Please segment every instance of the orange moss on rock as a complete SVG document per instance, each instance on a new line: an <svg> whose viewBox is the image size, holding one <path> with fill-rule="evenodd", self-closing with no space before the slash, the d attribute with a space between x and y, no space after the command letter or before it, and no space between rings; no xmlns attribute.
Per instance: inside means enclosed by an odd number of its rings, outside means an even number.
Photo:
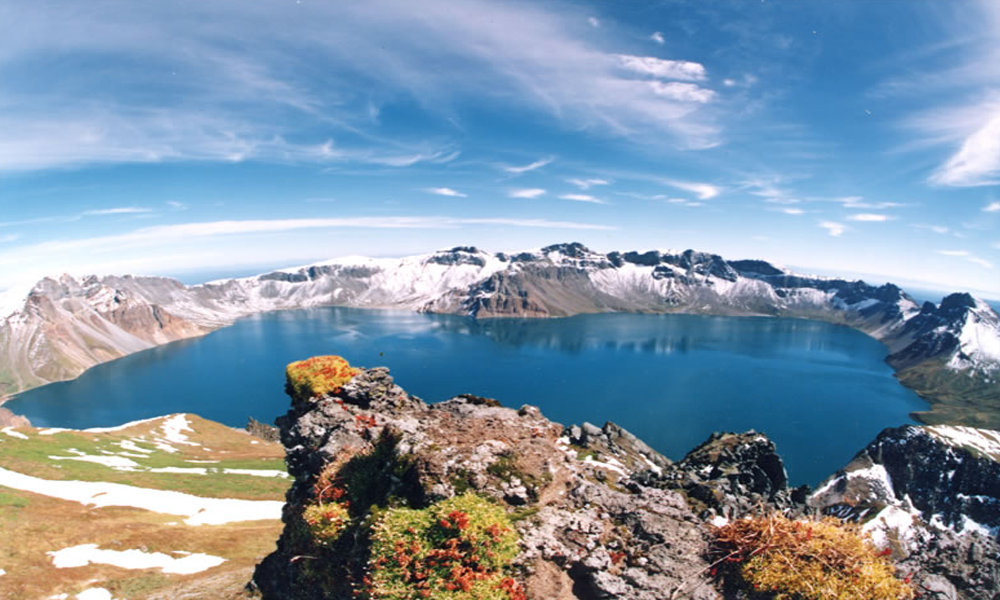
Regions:
<svg viewBox="0 0 1000 600"><path fill-rule="evenodd" d="M335 393L362 370L350 366L347 360L341 357L331 355L313 357L306 360L290 363L286 368L286 376L289 392L297 399L305 400L318 396L331 393Z"/></svg>

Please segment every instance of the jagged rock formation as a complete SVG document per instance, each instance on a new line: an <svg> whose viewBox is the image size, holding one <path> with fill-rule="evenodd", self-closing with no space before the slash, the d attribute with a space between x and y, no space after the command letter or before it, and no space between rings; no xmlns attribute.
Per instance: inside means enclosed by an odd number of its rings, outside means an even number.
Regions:
<svg viewBox="0 0 1000 600"><path fill-rule="evenodd" d="M964 427L936 426L922 427L907 426L885 430L842 470L829 478L807 499L810 506L843 518L862 519L875 540L892 548L904 565L920 574L940 598L962 597L992 600L1000 597L1000 438L1000 432Z"/></svg>
<svg viewBox="0 0 1000 600"><path fill-rule="evenodd" d="M488 253L473 247L459 247L427 255L393 259L351 257L244 278L187 286L166 278L132 276L44 279L24 298L0 298L0 329L0 396L52 381L72 378L90 366L155 344L200 334L256 312L317 306L400 308L427 312L465 314L477 317L554 317L597 312L675 312L721 315L760 315L800 317L850 325L884 342L893 354L888 361L900 371L901 380L932 401L945 400L948 406L920 416L927 421L1000 426L1000 318L988 305L965 294L950 295L938 306L927 304L921 308L898 286L799 275L761 260L728 261L720 256L695 250L597 253L576 242L516 254Z"/></svg>
<svg viewBox="0 0 1000 600"><path fill-rule="evenodd" d="M582 599L742 598L741 593L712 578L709 559L712 525L758 511L781 510L804 515L822 510L864 520L877 516L868 530L882 532L902 497L943 515L933 535L911 537L905 553L898 550L896 538L875 535L878 543L893 548L925 598L996 600L999 563L995 530L986 529L1000 519L1000 495L996 491L998 457L992 445L970 449L939 427L886 431L846 469L805 501L806 490L788 490L784 467L772 442L759 433L716 434L675 464L615 424L562 427L545 419L535 407L505 408L494 401L466 394L431 406L395 385L386 368L364 370L335 394L309 400L293 399L292 409L278 421L293 482L284 512L285 530L274 553L259 565L254 580L265 598L349 598L365 575L367 538L361 529L347 529L335 549L316 546L303 536L302 514L316 493L316 483L327 466L384 446L387 432L392 432L391 450L368 467L384 501L419 508L470 490L504 505L516 524L521 551L513 562L529 598ZM857 473L878 471L871 464L884 460L884 472L910 473L882 486L840 485L862 481ZM324 573L334 577L333 589L315 584ZM1000 440L1000 434L979 432L976 440ZM974 514L981 526L967 525Z"/></svg>

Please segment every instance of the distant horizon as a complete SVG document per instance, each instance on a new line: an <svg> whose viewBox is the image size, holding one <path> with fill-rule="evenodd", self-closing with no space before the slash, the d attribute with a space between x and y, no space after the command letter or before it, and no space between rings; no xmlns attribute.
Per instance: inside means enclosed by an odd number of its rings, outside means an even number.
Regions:
<svg viewBox="0 0 1000 600"><path fill-rule="evenodd" d="M360 256L389 259L429 254L463 246L472 246L489 253L514 253L539 249L548 246L563 243L576 243L571 240L527 248L507 248L493 249L470 244L437 248L410 254L377 254L349 253L336 256L313 257L285 263L272 262L246 266L226 268L220 265L186 270L154 272L131 271L127 272L75 273L63 271L75 277L98 276L122 276L126 275L164 277L175 279L186 285L198 285L222 279L232 279L256 276L279 270L308 266L322 262L350 256ZM948 294L965 292L990 302L995 309L1000 310L1000 293L974 288L951 288L939 283L907 279L884 274L855 271L840 271L793 264L785 264L759 256L746 256L732 257L721 255L726 261L745 260L761 260L783 267L800 274L824 277L834 277L851 281L862 280L871 285L894 284L902 288L920 301L929 300L937 304ZM627 252L631 251L644 252L652 250L664 250L668 248L618 248L610 250L597 250L584 244L593 251L603 254L613 251ZM690 248L696 251L718 254L702 248ZM44 277L58 277L64 273L51 273ZM688 248L672 248L678 252L685 252ZM0 294L8 290L0 288ZM931 297L937 294L941 297Z"/></svg>

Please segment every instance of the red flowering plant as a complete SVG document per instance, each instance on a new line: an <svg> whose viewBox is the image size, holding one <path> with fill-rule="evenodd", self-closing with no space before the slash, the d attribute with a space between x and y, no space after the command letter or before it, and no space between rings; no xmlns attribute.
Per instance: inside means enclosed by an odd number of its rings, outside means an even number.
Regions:
<svg viewBox="0 0 1000 600"><path fill-rule="evenodd" d="M425 509L394 508L385 512L373 526L371 552L365 590L370 598L380 600L418 600L424 598L448 600L525 600L524 587L508 574L510 562L519 552L518 537L502 507L473 494L464 494L435 504Z"/></svg>

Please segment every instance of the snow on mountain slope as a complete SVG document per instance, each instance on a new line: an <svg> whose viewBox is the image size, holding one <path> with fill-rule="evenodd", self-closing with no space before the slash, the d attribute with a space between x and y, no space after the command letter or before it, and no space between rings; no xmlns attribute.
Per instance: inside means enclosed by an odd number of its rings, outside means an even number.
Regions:
<svg viewBox="0 0 1000 600"><path fill-rule="evenodd" d="M13 313L0 323L0 395L77 375L89 366L167 341L198 335L258 312L332 305L371 308L388 308L489 317L540 317L616 311L785 316L811 318L851 325L883 341L909 365L932 357L943 358L956 370L989 368L1000 363L1000 327L995 311L964 294L946 298L940 307L927 305L920 309L901 289L890 284L877 287L862 282L799 275L761 260L728 261L717 255L693 250L595 253L579 243L565 243L514 254L485 252L473 247L458 247L429 254L398 258L344 257L244 278L215 281L190 287L164 277L120 276L44 279L29 292L15 289L0 295L0 309Z"/></svg>
<svg viewBox="0 0 1000 600"><path fill-rule="evenodd" d="M1000 369L1000 319L990 306L981 300L975 298L975 305L968 310L957 334L959 349L948 362L949 367L957 370L961 370L970 368L983 371L992 371Z"/></svg>

